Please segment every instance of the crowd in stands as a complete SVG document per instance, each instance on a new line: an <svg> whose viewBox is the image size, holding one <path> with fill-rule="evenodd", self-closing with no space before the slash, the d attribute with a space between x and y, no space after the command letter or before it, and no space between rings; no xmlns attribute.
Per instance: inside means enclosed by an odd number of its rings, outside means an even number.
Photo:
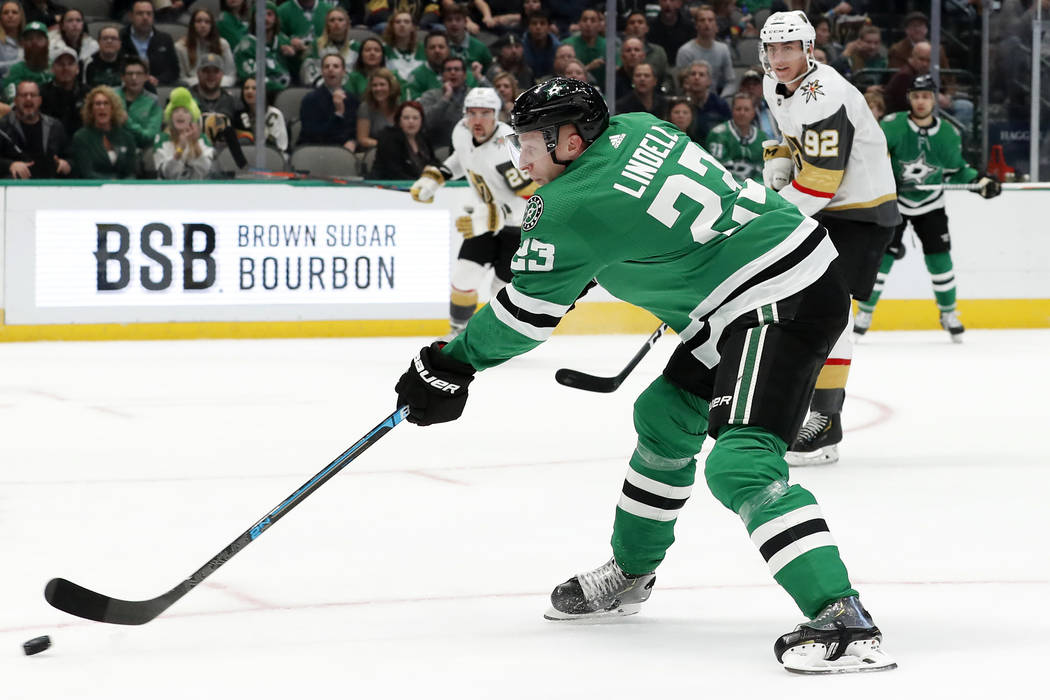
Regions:
<svg viewBox="0 0 1050 700"><path fill-rule="evenodd" d="M779 136L763 97L757 34L769 12L791 9L805 10L817 30L817 59L831 64L864 91L875 113L906 109L905 91L913 76L930 69L929 19L918 11L880 27L871 14L882 4L861 0L661 0L657 3L618 0L617 36L606 37L605 3L585 0L434 0L290 0L265 2L265 85L256 84L255 10L251 0L66 0L68 7L49 0L3 0L0 9L0 173L15 179L64 177L193 179L226 176L218 157L235 140L242 146L253 142L257 100L265 100L265 144L287 158L302 146L326 145L354 154L357 173L383 179L415 179L423 167L447 156L468 89L492 85L502 97L504 120L521 90L556 75L589 81L604 91L611 70L616 93L605 97L617 112L645 111L673 122L742 177L760 176L762 140ZM973 102L964 85L946 79L940 98L940 108L967 126L973 118ZM615 42L615 65L605 65L609 40ZM951 67L942 47L941 69Z"/></svg>

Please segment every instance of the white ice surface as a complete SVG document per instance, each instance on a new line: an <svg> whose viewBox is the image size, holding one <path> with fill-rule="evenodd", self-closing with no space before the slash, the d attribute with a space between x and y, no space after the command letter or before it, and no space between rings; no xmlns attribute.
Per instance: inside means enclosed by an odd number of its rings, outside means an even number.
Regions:
<svg viewBox="0 0 1050 700"><path fill-rule="evenodd" d="M552 586L607 559L613 510L634 441L630 404L667 358L675 342L665 338L617 393L602 396L560 387L552 379L559 366L614 375L642 343L641 336L557 337L535 352L477 376L463 421L424 429L403 423L162 616L143 627L117 627L79 620L49 607L42 596L45 581L59 575L114 597L150 599L180 582L394 409L393 382L425 339L0 344L0 696L3 700L209 698L801 698L1043 698L1050 650L1050 460L1047 456L1050 336L1048 331L968 331L963 345L952 345L944 333L871 333L855 352L840 465L793 472L820 500L853 578L901 668L889 673L817 678L788 675L773 658L772 641L802 619L789 597L775 585L736 516L715 502L700 479L650 600L640 615L597 626L547 622L542 617ZM20 643L43 633L53 637L50 651L25 658Z"/></svg>

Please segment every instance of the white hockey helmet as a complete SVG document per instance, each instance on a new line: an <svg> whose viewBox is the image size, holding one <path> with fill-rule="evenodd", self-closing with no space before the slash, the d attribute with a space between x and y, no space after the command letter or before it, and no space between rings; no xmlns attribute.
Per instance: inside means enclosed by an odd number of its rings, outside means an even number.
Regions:
<svg viewBox="0 0 1050 700"><path fill-rule="evenodd" d="M766 75L773 79L777 80L767 56L765 48L767 43L775 43L801 41L803 50L807 59L807 71L815 67L816 62L813 56L813 50L815 43L816 31L803 11L776 12L769 15L760 32L760 47L759 52L760 60Z"/></svg>
<svg viewBox="0 0 1050 700"><path fill-rule="evenodd" d="M471 108L493 109L498 119L499 113L503 106L502 100L494 88L480 87L475 87L470 90L465 97L463 109L465 115L467 110Z"/></svg>

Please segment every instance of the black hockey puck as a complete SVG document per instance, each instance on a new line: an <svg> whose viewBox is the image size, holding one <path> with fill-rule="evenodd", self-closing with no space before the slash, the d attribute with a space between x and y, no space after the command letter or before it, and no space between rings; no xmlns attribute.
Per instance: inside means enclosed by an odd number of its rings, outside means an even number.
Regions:
<svg viewBox="0 0 1050 700"><path fill-rule="evenodd" d="M23 645L23 650L26 655L33 655L46 650L51 647L51 641L49 636L45 635L28 640Z"/></svg>

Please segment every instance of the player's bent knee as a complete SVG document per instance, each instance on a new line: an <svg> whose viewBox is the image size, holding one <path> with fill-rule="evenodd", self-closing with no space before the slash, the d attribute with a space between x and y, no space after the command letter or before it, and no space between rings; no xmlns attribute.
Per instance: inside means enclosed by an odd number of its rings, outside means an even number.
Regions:
<svg viewBox="0 0 1050 700"><path fill-rule="evenodd" d="M708 402L671 384L665 377L660 376L649 385L636 400L634 406L634 423L638 438L637 458L641 458L647 467L655 469L669 469L684 468L699 453L707 430L708 420Z"/></svg>
<svg viewBox="0 0 1050 700"><path fill-rule="evenodd" d="M485 268L481 265L475 262L469 260L457 259L453 266L451 277L451 284L458 289L466 291L469 290L476 290L483 281L485 273Z"/></svg>
<svg viewBox="0 0 1050 700"><path fill-rule="evenodd" d="M787 465L784 459L786 444L782 439L766 429L752 426L727 426L720 432L713 449L706 461L704 473L710 492L726 507L739 513L742 506L758 496L773 483L787 478Z"/></svg>

